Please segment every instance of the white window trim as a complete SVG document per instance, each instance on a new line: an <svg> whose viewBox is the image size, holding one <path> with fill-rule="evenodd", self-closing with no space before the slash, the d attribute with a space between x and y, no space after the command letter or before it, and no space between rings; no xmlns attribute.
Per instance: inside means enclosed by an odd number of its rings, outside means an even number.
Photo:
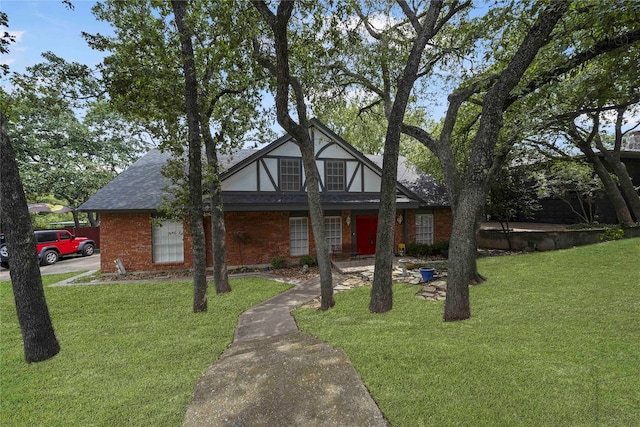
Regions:
<svg viewBox="0 0 640 427"><path fill-rule="evenodd" d="M152 263L161 263L184 262L184 238L183 223L176 221L166 220L157 224L153 224L152 233Z"/></svg>
<svg viewBox="0 0 640 427"><path fill-rule="evenodd" d="M342 250L342 220L341 216L329 216L324 218L326 239L326 243L328 247L330 253L334 253L334 249L340 251ZM337 236L331 236L329 232L329 227L331 223L335 224L337 223L338 228L337 232Z"/></svg>
<svg viewBox="0 0 640 427"><path fill-rule="evenodd" d="M309 244L308 221L307 217L290 217L289 222L290 256L301 256L309 254Z"/></svg>
<svg viewBox="0 0 640 427"><path fill-rule="evenodd" d="M327 191L338 192L345 191L346 187L346 165L344 161L340 160L326 160L325 163L325 175L326 187ZM337 177L341 178L341 182L339 184L340 189L331 188L331 184L337 184L330 182L330 166L329 168L330 163L340 164L341 170L341 175L331 175L331 177Z"/></svg>
<svg viewBox="0 0 640 427"><path fill-rule="evenodd" d="M279 166L279 186L281 191L290 192L294 192L301 191L302 185L301 181L302 179L302 165L300 159L280 159ZM286 176L291 177L291 174L285 175L283 171L283 162L289 162L289 161L296 164L297 168L297 181L294 186L296 188L285 188L285 181L283 177ZM294 184L293 182L287 182L288 185Z"/></svg>
<svg viewBox="0 0 640 427"><path fill-rule="evenodd" d="M434 232L434 221L433 214L418 213L416 216L416 243L429 244L433 244ZM426 227L426 230L422 231L419 229L422 227Z"/></svg>

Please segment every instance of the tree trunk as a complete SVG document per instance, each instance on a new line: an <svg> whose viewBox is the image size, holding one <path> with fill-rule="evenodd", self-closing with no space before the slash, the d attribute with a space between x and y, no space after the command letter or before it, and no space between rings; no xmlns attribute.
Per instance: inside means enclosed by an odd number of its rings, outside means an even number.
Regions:
<svg viewBox="0 0 640 427"><path fill-rule="evenodd" d="M332 274L328 248L326 242L324 219L320 196L319 181L313 141L311 140L305 101L304 90L299 80L290 74L288 38L288 23L294 7L294 1L280 2L277 9L277 16L273 14L265 2L260 0L253 0L253 4L273 32L276 63L258 53L258 61L275 77L277 82L275 99L277 119L279 124L298 142L300 149L305 172L307 195L321 283L321 310L327 310L335 305L333 294ZM290 94L289 87L293 87L297 115L299 123L294 122L289 112Z"/></svg>
<svg viewBox="0 0 640 427"><path fill-rule="evenodd" d="M44 293L36 250L35 242L26 200L17 165L14 152L5 129L5 115L0 111L0 191L0 215L5 233L7 248L11 258L10 274L17 315L22 335L24 356L27 363L38 362L53 358L61 349L54 331Z"/></svg>
<svg viewBox="0 0 640 427"><path fill-rule="evenodd" d="M206 119L202 129L205 143L208 166L211 174L209 188L211 203L211 224L212 238L213 260L213 275L215 288L217 294L221 294L231 292L231 289L228 276L226 246L226 230L225 226L221 184L219 178L220 175L216 144L210 132Z"/></svg>
<svg viewBox="0 0 640 427"><path fill-rule="evenodd" d="M400 126L389 120L384 150L382 179L381 183L376 244L375 271L370 296L369 311L373 313L383 313L391 310L393 305L392 288L393 249L394 239L397 185L397 170L400 134ZM401 126L404 110L399 118ZM399 103L395 101L394 106Z"/></svg>
<svg viewBox="0 0 640 427"><path fill-rule="evenodd" d="M91 212L87 212L87 215L89 223L91 227L95 227L99 226L99 215L96 213Z"/></svg>
<svg viewBox="0 0 640 427"><path fill-rule="evenodd" d="M602 181L605 191L615 210L618 221L623 227L627 227L633 224L633 219L625 201L617 185L598 156L594 152L590 145L582 140L577 143L578 148L584 153L588 160L593 166L596 173Z"/></svg>
<svg viewBox="0 0 640 427"><path fill-rule="evenodd" d="M478 274L476 261L477 255L477 241L476 237L478 220L478 216L486 199L486 192L479 186L468 185L458 195L457 202L453 207L453 226L449 244L448 270L447 281L447 289L444 313L444 321L464 320L471 316L468 285L478 283L485 280Z"/></svg>
<svg viewBox="0 0 640 427"><path fill-rule="evenodd" d="M406 109L417 75L422 55L427 43L435 34L435 29L438 18L443 5L442 1L432 1L422 23L414 22L413 24L418 33L414 41L404 69L399 79L393 104L388 112L388 125L385 139L378 219L375 265L375 272L370 297L369 310L373 313L383 313L392 309L392 278L396 206L397 184L397 171L400 141Z"/></svg>
<svg viewBox="0 0 640 427"><path fill-rule="evenodd" d="M610 167L612 172L618 177L620 190L629 207L635 218L635 221L640 221L640 198L633 185L632 181L624 164L620 161L619 157L615 156L606 150L600 150L604 155L604 160Z"/></svg>
<svg viewBox="0 0 640 427"><path fill-rule="evenodd" d="M316 163L314 149L314 145L309 135L309 130L307 127L307 131L296 136L301 151L307 186L307 193L309 209L313 233L320 276L321 290L321 303L320 310L327 310L333 307L335 303L333 292L332 274L332 270L326 238L324 223L324 216L321 203L319 186L319 176Z"/></svg>
<svg viewBox="0 0 640 427"><path fill-rule="evenodd" d="M482 114L469 159L469 165L462 185L453 182L454 187L449 189L454 217L452 235L450 241L446 300L445 304L444 321L464 320L470 316L470 307L468 286L470 282L475 282L474 276L479 277L476 266L476 254L477 248L476 235L478 220L489 190L489 183L506 155L496 155L496 147L510 93L516 86L542 46L549 41L548 36L569 6L567 2L555 1L542 12L536 24L532 27L508 65L501 73L497 81L487 92L483 100ZM448 189L451 184L451 178L447 180ZM445 152L444 147L440 147L440 152Z"/></svg>
<svg viewBox="0 0 640 427"><path fill-rule="evenodd" d="M192 240L194 288L193 312L207 311L206 251L206 244L203 221L202 166L202 161L199 112L197 96L197 85L191 31L185 24L187 1L181 0L171 0L181 41L181 50L184 68L185 90L185 99L187 116L189 155L189 194L190 198L189 217Z"/></svg>
<svg viewBox="0 0 640 427"><path fill-rule="evenodd" d="M79 218L79 214L77 210L74 210L72 213L73 218L74 222L74 226L77 228L81 227L80 226Z"/></svg>

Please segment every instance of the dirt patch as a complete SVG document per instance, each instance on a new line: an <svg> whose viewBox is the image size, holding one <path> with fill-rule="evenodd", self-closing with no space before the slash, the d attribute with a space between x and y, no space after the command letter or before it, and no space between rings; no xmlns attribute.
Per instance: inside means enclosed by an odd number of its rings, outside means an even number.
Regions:
<svg viewBox="0 0 640 427"><path fill-rule="evenodd" d="M303 280L307 280L319 276L319 269L317 266L309 267L306 272L303 271L303 267L298 266L296 267L290 267L278 269L271 269L265 272L273 275L290 279Z"/></svg>
<svg viewBox="0 0 640 427"><path fill-rule="evenodd" d="M128 273L124 275L118 274L110 274L102 275L99 273L81 278L76 282L94 282L98 281L102 282L119 281L158 280L187 281L194 280L192 275L189 271L180 270L176 271L148 272L142 272ZM315 277L319 275L318 266L314 267L309 267L306 274L301 267L292 267L277 269L244 268L235 270L229 272L230 275L242 273L265 273L284 278L295 280L307 280ZM212 280L210 270L208 273L208 280Z"/></svg>

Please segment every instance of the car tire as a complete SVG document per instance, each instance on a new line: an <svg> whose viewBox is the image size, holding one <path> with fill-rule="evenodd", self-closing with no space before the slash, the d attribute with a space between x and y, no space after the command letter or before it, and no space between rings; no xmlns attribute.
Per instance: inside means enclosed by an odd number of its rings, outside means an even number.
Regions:
<svg viewBox="0 0 640 427"><path fill-rule="evenodd" d="M41 265L50 265L54 264L58 261L59 257L58 253L54 250L48 250L43 254L42 258Z"/></svg>
<svg viewBox="0 0 640 427"><path fill-rule="evenodd" d="M82 256L90 256L94 254L94 245L92 244L87 244L83 247L82 252Z"/></svg>

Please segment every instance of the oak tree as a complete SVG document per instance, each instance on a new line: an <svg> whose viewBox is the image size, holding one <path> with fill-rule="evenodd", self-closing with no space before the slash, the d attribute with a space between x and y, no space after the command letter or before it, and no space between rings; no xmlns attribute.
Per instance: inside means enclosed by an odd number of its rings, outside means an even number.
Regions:
<svg viewBox="0 0 640 427"><path fill-rule="evenodd" d="M319 178L315 157L314 143L311 139L306 100L309 83L291 70L300 65L295 60L301 60L300 55L296 56L291 47L290 32L295 33L289 25L297 2L291 1L279 1L275 14L263 0L253 0L253 4L267 25L269 32L265 35L272 43L272 49L264 50L258 39L254 39L255 53L257 60L275 79L275 92L276 113L278 122L288 133L294 137L300 148L306 181L306 189L320 275L321 287L321 310L326 310L334 306L332 274L328 248L326 244L323 211L321 204ZM297 122L290 112L290 103L292 99ZM313 20L314 16L305 16L299 20L309 19ZM300 31L299 35L306 35Z"/></svg>

